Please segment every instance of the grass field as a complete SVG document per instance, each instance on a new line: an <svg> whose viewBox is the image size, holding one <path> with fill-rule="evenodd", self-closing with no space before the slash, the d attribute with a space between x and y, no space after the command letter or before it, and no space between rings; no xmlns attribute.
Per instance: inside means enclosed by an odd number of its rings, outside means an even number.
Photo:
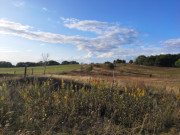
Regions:
<svg viewBox="0 0 180 135"><path fill-rule="evenodd" d="M132 87L128 85L125 87L118 87L113 81L91 80L87 83L82 84L80 83L70 81L47 78L27 78L26 80L22 79L18 80L10 80L6 81L4 80L0 82L0 132L7 135L15 134L50 135L55 134L59 135L63 134L67 134L83 135L88 134L107 135L122 134L145 135L158 134L175 135L179 133L180 121L180 112L179 108L180 103L180 99L179 95L175 95L172 93L158 93L158 88L155 95L149 88L140 86Z"/></svg>
<svg viewBox="0 0 180 135"><path fill-rule="evenodd" d="M102 64L98 66L94 65L92 70L87 70L90 65L84 65L82 68L81 65L71 65L47 66L47 74L43 75L44 67L33 67L34 71L34 76L30 76L24 79L18 74L22 75L24 72L24 68L1 68L0 73L5 76L7 74L13 74L16 70L17 78L15 74L8 77L2 77L0 80L0 133L9 135L10 134L31 134L35 135L68 134L86 135L84 134L111 135L118 134L149 135L153 134L168 135L175 135L180 133L180 68L171 68L153 67L130 64L120 64L116 65L115 69L111 70L106 67ZM28 74L31 75L32 67L28 67ZM67 74L62 73L63 71Z"/></svg>
<svg viewBox="0 0 180 135"><path fill-rule="evenodd" d="M46 69L46 73L49 74L58 74L63 72L70 71L74 70L80 67L80 65L59 65L57 66L47 66ZM15 71L16 73L17 74L24 74L24 67L19 67L17 68L0 68L0 74L14 74ZM44 67L43 66L40 66L36 67L28 67L27 70L27 74L30 74L28 75L32 74L32 68L35 75L36 74L43 74L44 70Z"/></svg>

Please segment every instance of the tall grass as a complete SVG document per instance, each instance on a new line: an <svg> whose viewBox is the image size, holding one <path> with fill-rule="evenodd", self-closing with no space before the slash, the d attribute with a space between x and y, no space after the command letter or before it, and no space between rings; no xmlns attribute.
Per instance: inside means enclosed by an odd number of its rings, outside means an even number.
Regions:
<svg viewBox="0 0 180 135"><path fill-rule="evenodd" d="M105 81L89 80L89 83L85 84L78 84L74 82L69 82L62 80L57 82L52 79L48 79L44 80L35 78L37 79L31 79L15 81L2 81L0 84L0 132L3 134L58 134L62 133L71 134L151 134L170 133L175 134L179 133L180 125L180 101L178 95L174 95L173 93L165 94L152 94L147 88L139 88L138 86L132 87L129 86L125 87L119 87L114 83Z"/></svg>

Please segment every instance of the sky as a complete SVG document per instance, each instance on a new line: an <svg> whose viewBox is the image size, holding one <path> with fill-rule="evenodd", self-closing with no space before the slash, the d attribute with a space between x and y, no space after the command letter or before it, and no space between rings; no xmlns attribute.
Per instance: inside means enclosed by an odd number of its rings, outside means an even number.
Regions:
<svg viewBox="0 0 180 135"><path fill-rule="evenodd" d="M180 0L0 0L0 61L8 61L14 64L18 62L37 62L42 60L42 54L49 54L49 59L61 62L65 60L69 61L74 60L84 63L102 63L106 61L112 61L116 59L124 59L128 62L130 59L134 60L137 56L142 55L151 56L149 55L169 54L167 53L175 54L180 53Z"/></svg>

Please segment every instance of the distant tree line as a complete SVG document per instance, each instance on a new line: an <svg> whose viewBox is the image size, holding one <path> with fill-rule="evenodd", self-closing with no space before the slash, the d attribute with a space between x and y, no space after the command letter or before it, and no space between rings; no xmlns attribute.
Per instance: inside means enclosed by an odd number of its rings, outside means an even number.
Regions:
<svg viewBox="0 0 180 135"><path fill-rule="evenodd" d="M13 67L12 63L4 61L0 61L0 67L3 67L1 68L6 67Z"/></svg>
<svg viewBox="0 0 180 135"><path fill-rule="evenodd" d="M0 62L0 68L4 68L17 67L27 67L25 66L29 67L42 66L44 65L44 62L42 61L36 62L38 63L34 62L18 62L14 67L14 64L13 66L11 62L1 61ZM78 62L74 61L64 61L61 63L58 62L53 60L49 60L51 61L47 61L47 65L49 66L56 65L61 65L76 64L80 64Z"/></svg>
<svg viewBox="0 0 180 135"><path fill-rule="evenodd" d="M113 63L115 64L122 63L126 63L126 60L116 59L118 60L114 60Z"/></svg>
<svg viewBox="0 0 180 135"><path fill-rule="evenodd" d="M136 58L135 61L131 60L128 62L131 64L136 64L150 66L170 67L180 67L180 53L178 54L164 54L152 56L149 56L141 55ZM39 66L43 66L44 64L44 62L42 61L36 63L34 62L20 62L15 65L17 66L12 65L12 63L4 61L0 61L0 68L7 67L23 67L27 66L30 67ZM54 65L62 65L75 64L79 64L78 62L74 61L64 61L61 63L58 62L53 60L49 60L51 61L47 61L47 65L49 66ZM116 59L118 60L114 60L113 63L109 62L108 62L103 63L109 66L112 67L112 64L125 63L126 63L126 60Z"/></svg>
<svg viewBox="0 0 180 135"><path fill-rule="evenodd" d="M150 56L146 57L145 55L141 55L137 57L134 63L136 64L150 66L168 67L180 67L180 53L178 54L163 54L154 56Z"/></svg>

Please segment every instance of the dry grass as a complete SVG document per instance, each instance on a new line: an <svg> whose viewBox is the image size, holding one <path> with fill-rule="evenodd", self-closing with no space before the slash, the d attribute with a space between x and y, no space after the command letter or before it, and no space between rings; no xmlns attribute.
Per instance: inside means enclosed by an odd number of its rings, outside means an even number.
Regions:
<svg viewBox="0 0 180 135"><path fill-rule="evenodd" d="M76 134L107 134L105 135L114 134L166 134L164 133L173 134L178 134L179 132L180 122L179 97L172 93L153 93L153 91L141 83L132 86L128 85L125 87L121 87L116 83L112 81L100 80L90 80L86 83L83 84L70 81L48 78L27 78L25 81L24 79L9 81L4 81L0 83L0 94L1 98L0 101L0 132L3 134ZM157 91L161 91L156 89Z"/></svg>

